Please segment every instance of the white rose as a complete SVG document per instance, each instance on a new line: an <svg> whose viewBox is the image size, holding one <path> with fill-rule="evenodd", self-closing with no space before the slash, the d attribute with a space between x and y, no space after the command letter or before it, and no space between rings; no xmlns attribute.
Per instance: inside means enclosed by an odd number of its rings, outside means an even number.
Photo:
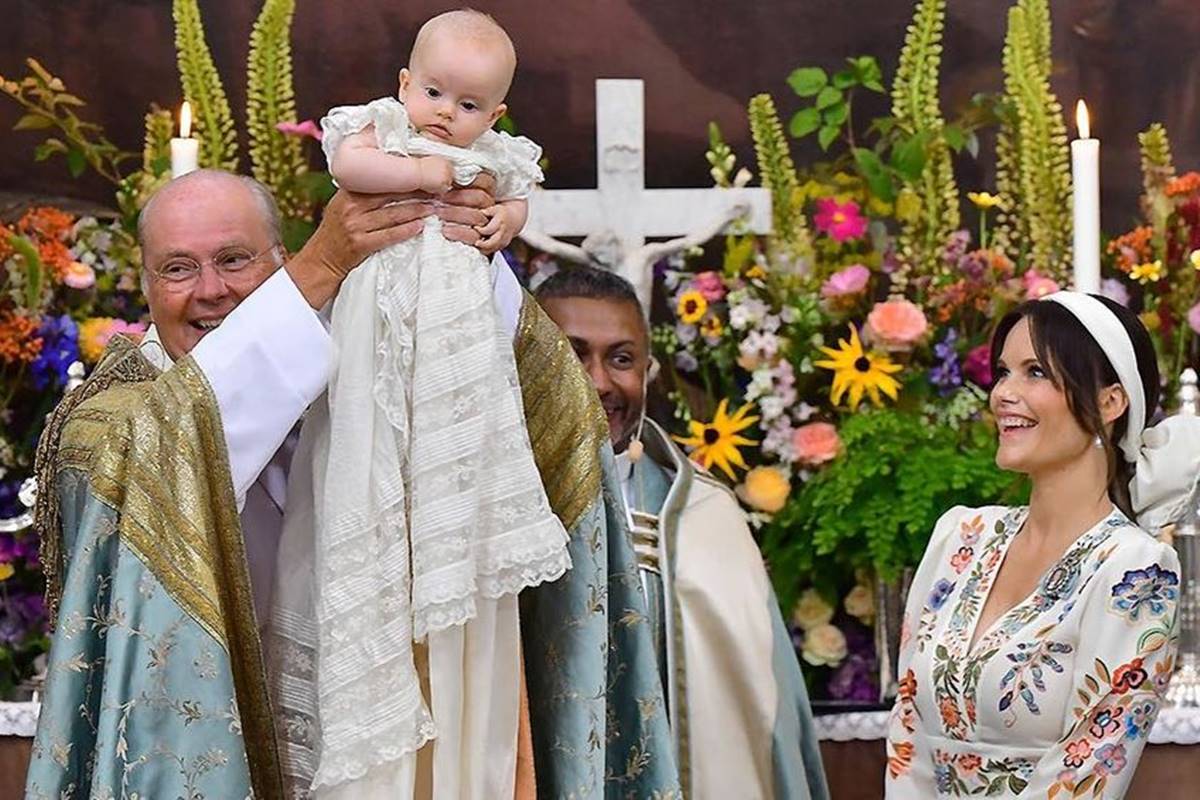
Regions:
<svg viewBox="0 0 1200 800"><path fill-rule="evenodd" d="M807 663L816 666L824 666L835 667L847 656L847 644L843 633L836 627L830 624L825 624L816 627L806 632L802 648L802 656Z"/></svg>
<svg viewBox="0 0 1200 800"><path fill-rule="evenodd" d="M825 601L815 589L810 588L803 593L792 612L792 623L804 631L808 631L819 626L828 624L834 615L834 608Z"/></svg>
<svg viewBox="0 0 1200 800"><path fill-rule="evenodd" d="M874 595L872 589L868 586L859 583L846 596L844 600L844 607L847 613L855 617L866 624L870 623L874 616L875 611L874 604Z"/></svg>

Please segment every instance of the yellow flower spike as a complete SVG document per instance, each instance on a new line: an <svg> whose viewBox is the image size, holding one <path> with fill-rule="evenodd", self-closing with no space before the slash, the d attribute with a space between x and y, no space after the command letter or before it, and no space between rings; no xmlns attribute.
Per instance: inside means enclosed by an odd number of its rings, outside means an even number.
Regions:
<svg viewBox="0 0 1200 800"><path fill-rule="evenodd" d="M673 436L675 440L689 449L691 457L705 469L709 469L714 464L727 474L731 480L736 480L733 466L744 470L748 467L737 447L753 445L757 443L738 434L758 421L759 416L748 416L754 404L748 403L739 408L731 417L728 413L728 399L722 399L711 422L705 423L693 420L689 424L690 437Z"/></svg>
<svg viewBox="0 0 1200 800"><path fill-rule="evenodd" d="M758 280L765 279L767 275L766 270L760 265L756 264L745 272L746 279L751 280Z"/></svg>
<svg viewBox="0 0 1200 800"><path fill-rule="evenodd" d="M999 207L1003 207L1003 199L998 195L993 195L987 192L967 192L968 199L977 207L985 210Z"/></svg>
<svg viewBox="0 0 1200 800"><path fill-rule="evenodd" d="M1189 256L1189 261L1196 270L1200 271L1200 249L1192 251Z"/></svg>
<svg viewBox="0 0 1200 800"><path fill-rule="evenodd" d="M680 295L677 305L676 316L685 324L695 324L703 318L708 308L708 303L703 294L695 290L689 290Z"/></svg>
<svg viewBox="0 0 1200 800"><path fill-rule="evenodd" d="M11 577L15 572L15 570L11 563L4 562L0 564L0 583Z"/></svg>
<svg viewBox="0 0 1200 800"><path fill-rule="evenodd" d="M845 394L849 394L848 408L856 410L865 394L869 396L873 404L879 407L883 405L881 393L894 401L898 398L900 383L892 376L903 368L892 362L887 355L865 351L855 327L850 325L850 340L840 339L838 349L823 347L819 349L831 358L814 362L815 366L833 371L834 378L831 390L831 403L837 407Z"/></svg>
<svg viewBox="0 0 1200 800"><path fill-rule="evenodd" d="M1156 260L1134 266L1130 274L1131 278L1138 281L1140 283L1145 284L1159 281L1162 277L1163 265L1161 260Z"/></svg>

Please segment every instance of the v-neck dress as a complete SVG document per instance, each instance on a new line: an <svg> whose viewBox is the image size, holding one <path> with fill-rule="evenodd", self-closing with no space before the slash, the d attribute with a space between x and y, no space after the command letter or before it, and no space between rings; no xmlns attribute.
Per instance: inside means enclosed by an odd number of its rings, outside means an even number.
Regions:
<svg viewBox="0 0 1200 800"><path fill-rule="evenodd" d="M1027 508L956 508L939 520L908 595L899 660L900 690L888 724L886 796L898 800L978 796L1036 798L1120 798L1131 780L1172 671L1177 637L1176 610L1180 587L1177 554L1116 511L1080 536L1041 578L1034 592L975 636L979 617L1006 553L1027 515Z"/></svg>

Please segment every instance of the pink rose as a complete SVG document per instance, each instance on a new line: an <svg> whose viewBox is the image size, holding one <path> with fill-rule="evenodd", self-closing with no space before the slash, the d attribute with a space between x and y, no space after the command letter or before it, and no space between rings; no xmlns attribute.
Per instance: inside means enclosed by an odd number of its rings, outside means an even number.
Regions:
<svg viewBox="0 0 1200 800"><path fill-rule="evenodd" d="M833 460L841 450L841 441L836 429L832 424L824 422L815 422L800 426L793 432L793 447L797 461L810 466L816 466Z"/></svg>
<svg viewBox="0 0 1200 800"><path fill-rule="evenodd" d="M320 142L323 137L323 133L313 120L309 119L299 123L281 122L276 124L276 129L287 136L308 137Z"/></svg>
<svg viewBox="0 0 1200 800"><path fill-rule="evenodd" d="M822 297L829 299L858 294L865 290L870 277L870 269L860 264L854 264L837 272L824 282L820 291Z"/></svg>
<svg viewBox="0 0 1200 800"><path fill-rule="evenodd" d="M81 262L75 261L71 261L67 266L63 276L63 283L69 287L75 289L84 290L92 287L95 283L95 273L92 267Z"/></svg>
<svg viewBox="0 0 1200 800"><path fill-rule="evenodd" d="M867 323L873 339L889 349L898 350L907 350L928 331L928 321L918 306L903 298L877 303L868 316Z"/></svg>
<svg viewBox="0 0 1200 800"><path fill-rule="evenodd" d="M860 214L860 208L856 202L838 203L835 198L827 197L816 200L817 213L814 218L814 224L819 231L828 235L837 242L843 242L853 239L859 239L867 232L868 220Z"/></svg>
<svg viewBox="0 0 1200 800"><path fill-rule="evenodd" d="M983 388L988 389L992 386L992 377L990 357L990 344L982 344L972 349L967 355L963 362L962 369L968 378Z"/></svg>
<svg viewBox="0 0 1200 800"><path fill-rule="evenodd" d="M1197 304L1190 309L1187 313L1187 320L1189 325L1193 331L1200 333L1200 304Z"/></svg>
<svg viewBox="0 0 1200 800"><path fill-rule="evenodd" d="M724 298L726 291L724 284L719 274L713 271L707 271L697 274L692 281L692 288L701 293L709 303L718 302Z"/></svg>

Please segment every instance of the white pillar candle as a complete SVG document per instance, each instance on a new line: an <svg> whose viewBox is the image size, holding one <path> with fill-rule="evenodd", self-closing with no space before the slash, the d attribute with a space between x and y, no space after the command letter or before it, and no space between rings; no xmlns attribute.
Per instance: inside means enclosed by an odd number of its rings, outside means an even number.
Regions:
<svg viewBox="0 0 1200 800"><path fill-rule="evenodd" d="M1096 294L1100 289L1100 237L1099 140L1091 137L1087 107L1081 99L1077 104L1076 115L1078 138L1071 142L1073 190L1073 214L1074 290Z"/></svg>
<svg viewBox="0 0 1200 800"><path fill-rule="evenodd" d="M170 143L172 178L178 178L198 168L198 160L199 140L191 138L191 110L190 103L185 100L182 105L180 112L180 136L172 138Z"/></svg>

